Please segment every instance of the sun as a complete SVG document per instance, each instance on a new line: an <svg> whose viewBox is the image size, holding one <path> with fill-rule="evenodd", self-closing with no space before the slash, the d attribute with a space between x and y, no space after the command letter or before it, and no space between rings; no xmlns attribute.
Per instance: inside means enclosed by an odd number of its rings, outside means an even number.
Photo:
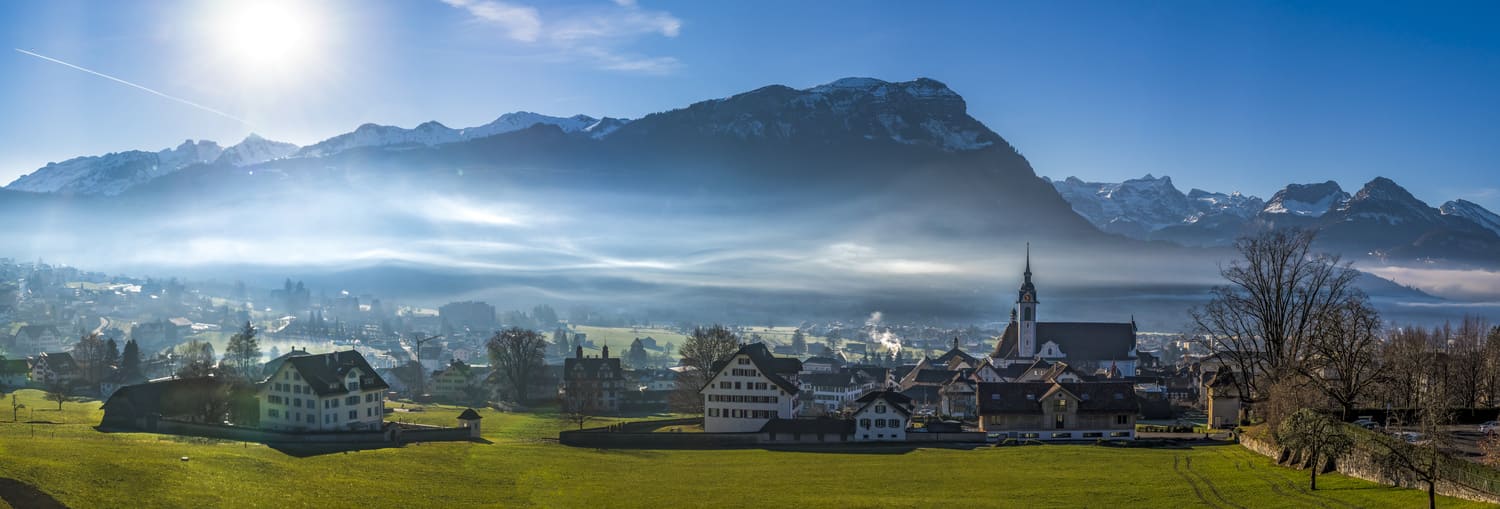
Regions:
<svg viewBox="0 0 1500 509"><path fill-rule="evenodd" d="M316 57L319 50L319 14L312 3L287 0L258 0L243 2L224 2L213 28L220 47L220 57L228 60L228 64L256 73L280 73L296 71Z"/></svg>

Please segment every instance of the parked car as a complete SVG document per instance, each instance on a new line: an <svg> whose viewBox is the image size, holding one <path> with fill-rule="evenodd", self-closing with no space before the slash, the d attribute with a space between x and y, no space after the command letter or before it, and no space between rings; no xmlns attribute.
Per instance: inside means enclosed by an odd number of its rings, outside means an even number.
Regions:
<svg viewBox="0 0 1500 509"><path fill-rule="evenodd" d="M1423 437L1420 433L1405 431L1400 431L1392 433L1391 435L1405 442L1413 444L1421 442Z"/></svg>
<svg viewBox="0 0 1500 509"><path fill-rule="evenodd" d="M1352 424L1363 428L1369 430L1375 430L1380 427L1378 423L1370 419L1366 419L1362 418L1353 422Z"/></svg>
<svg viewBox="0 0 1500 509"><path fill-rule="evenodd" d="M1489 435L1493 434L1500 433L1500 421L1489 421L1479 425L1478 430L1481 434Z"/></svg>

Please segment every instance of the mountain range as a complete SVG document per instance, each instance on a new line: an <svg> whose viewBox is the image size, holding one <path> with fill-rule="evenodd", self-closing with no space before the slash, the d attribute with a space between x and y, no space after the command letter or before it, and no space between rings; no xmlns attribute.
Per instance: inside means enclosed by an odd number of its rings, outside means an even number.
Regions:
<svg viewBox="0 0 1500 509"><path fill-rule="evenodd" d="M1280 223L1322 227L1341 246L1397 260L1461 246L1465 261L1500 243L1477 221L1494 216L1467 202L1432 211L1382 178L1350 196L1333 185L1291 186L1270 200L1197 190L1182 194L1164 177L1110 184L1045 180L1008 141L968 114L965 99L940 81L924 78L901 82L849 77L806 89L772 85L634 119L508 113L482 126L454 130L434 121L407 128L369 124L302 148L253 135L228 149L202 140L159 152L133 151L72 159L36 170L0 191L0 231L23 241L3 256L55 258L104 270L185 273L219 278L258 274L275 283L289 273L349 285L370 284L369 271L397 270L394 284L414 288L432 281L465 281L443 297L478 298L524 306L563 294L601 305L678 310L737 320L823 312L1001 319L1027 241L1036 247L1038 275L1054 301L1086 299L1067 313L1074 319L1116 319L1153 308L1180 317L1185 303L1201 297L1235 234ZM1379 213L1398 218L1413 230L1394 240L1361 236L1362 227L1383 235ZM1392 298L1431 298L1387 281L1375 285Z"/></svg>
<svg viewBox="0 0 1500 509"><path fill-rule="evenodd" d="M1282 226L1318 229L1322 244L1350 256L1402 261L1449 261L1493 267L1500 258L1500 217L1476 204L1462 200L1450 201L1435 209L1389 179L1378 176L1351 195L1335 181L1288 185L1266 200L1237 193L1225 194L1193 189L1184 194L1173 185L1169 177L1147 176L1118 183L1085 182L1073 177L1058 181L1048 180L1073 209L1103 231L1141 240L1162 240L1190 246L1225 246L1244 234Z"/></svg>

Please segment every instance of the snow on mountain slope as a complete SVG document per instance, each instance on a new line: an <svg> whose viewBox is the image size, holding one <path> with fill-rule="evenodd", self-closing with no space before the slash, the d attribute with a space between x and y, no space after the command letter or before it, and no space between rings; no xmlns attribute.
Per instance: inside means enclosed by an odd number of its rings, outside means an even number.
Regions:
<svg viewBox="0 0 1500 509"><path fill-rule="evenodd" d="M1320 184L1291 184L1279 191L1269 199L1263 212L1269 214L1287 214L1306 217L1320 217L1350 199L1350 195L1342 190L1335 181L1328 181Z"/></svg>
<svg viewBox="0 0 1500 509"><path fill-rule="evenodd" d="M1181 193L1172 183L1170 177L1156 178L1149 174L1139 179L1130 179L1120 183L1085 182L1073 176L1059 182L1047 179L1072 207L1077 212L1102 230L1138 238L1150 238L1149 233L1173 226L1193 223L1225 215L1240 221L1251 216L1262 206L1260 199L1239 194L1211 193L1195 189L1188 196Z"/></svg>
<svg viewBox="0 0 1500 509"><path fill-rule="evenodd" d="M600 120L581 114L566 118L550 116L524 111L503 114L494 121L484 125L462 130L461 135L463 139L476 139L524 129L540 124L554 125L568 133L584 131Z"/></svg>
<svg viewBox="0 0 1500 509"><path fill-rule="evenodd" d="M299 147L295 144L268 140L252 133L239 143L224 150L222 154L217 158L215 162L234 166L246 166L291 156L298 151Z"/></svg>
<svg viewBox="0 0 1500 509"><path fill-rule="evenodd" d="M429 146L477 139L520 130L539 124L555 125L565 132L584 132L600 121L587 115L577 115L570 117L556 117L523 111L505 114L485 125L462 129L451 129L435 121L426 122L412 129L373 124L360 125L355 131L339 135L301 149L295 155L307 157L317 157L326 156L354 148L409 145ZM618 120L621 126L628 121ZM596 138L605 136L597 133Z"/></svg>
<svg viewBox="0 0 1500 509"><path fill-rule="evenodd" d="M30 192L96 195L116 195L136 185L176 171L189 165L210 162L219 157L223 150L216 142L205 140L187 140L177 147L165 149L157 152L131 151L73 158L59 163L52 163L18 179L9 185L7 189Z"/></svg>
<svg viewBox="0 0 1500 509"><path fill-rule="evenodd" d="M603 117L583 130L589 133L592 138L599 139L609 135L630 122L630 120L610 117Z"/></svg>
<svg viewBox="0 0 1500 509"><path fill-rule="evenodd" d="M1443 215L1460 217L1468 219L1493 232L1500 235L1500 214L1496 214L1475 203L1460 199L1444 203L1439 210Z"/></svg>

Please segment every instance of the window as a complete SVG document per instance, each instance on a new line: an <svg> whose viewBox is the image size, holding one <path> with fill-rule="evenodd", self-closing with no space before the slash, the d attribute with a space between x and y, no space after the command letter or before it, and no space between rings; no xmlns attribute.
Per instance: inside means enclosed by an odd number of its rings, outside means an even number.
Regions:
<svg viewBox="0 0 1500 509"><path fill-rule="evenodd" d="M898 428L898 429L902 427L900 421L897 419L890 419L888 422L888 427L894 428Z"/></svg>
<svg viewBox="0 0 1500 509"><path fill-rule="evenodd" d="M860 419L860 427L864 429L869 429L871 426L871 419ZM867 434L864 438L868 438Z"/></svg>
<svg viewBox="0 0 1500 509"><path fill-rule="evenodd" d="M882 414L886 413L887 408L883 405L876 405L874 408L874 412L878 414Z"/></svg>
<svg viewBox="0 0 1500 509"><path fill-rule="evenodd" d="M315 424L316 420L314 414L309 413L306 417L306 422L310 424Z"/></svg>
<svg viewBox="0 0 1500 509"><path fill-rule="evenodd" d="M350 411L349 412L349 420L353 420L357 419L357 412L356 410L352 410Z"/></svg>
<svg viewBox="0 0 1500 509"><path fill-rule="evenodd" d="M294 380L300 381L301 380L300 373L293 373Z"/></svg>
<svg viewBox="0 0 1500 509"><path fill-rule="evenodd" d="M878 428L885 428L886 426L886 420L882 419L875 419L875 427Z"/></svg>
<svg viewBox="0 0 1500 509"><path fill-rule="evenodd" d="M742 388L741 387L742 383L737 381L733 383L734 389L738 390Z"/></svg>
<svg viewBox="0 0 1500 509"><path fill-rule="evenodd" d="M740 357L741 358L737 358L737 364L742 365L747 365L751 364L751 362L748 358Z"/></svg>
<svg viewBox="0 0 1500 509"><path fill-rule="evenodd" d="M294 407L301 408L302 406L302 401L300 398L296 398L292 400L293 404Z"/></svg>
<svg viewBox="0 0 1500 509"><path fill-rule="evenodd" d="M279 417L279 413L277 409L269 409L267 413L268 416L274 418Z"/></svg>
<svg viewBox="0 0 1500 509"><path fill-rule="evenodd" d="M365 402L373 402L375 397L375 393L370 393L365 395Z"/></svg>
<svg viewBox="0 0 1500 509"><path fill-rule="evenodd" d="M345 404L348 405L357 405L360 401L360 397L356 395L346 397Z"/></svg>
<svg viewBox="0 0 1500 509"><path fill-rule="evenodd" d="M1128 415L1122 414L1116 416L1116 420L1115 424L1120 425L1128 425Z"/></svg>
<svg viewBox="0 0 1500 509"><path fill-rule="evenodd" d="M356 381L349 381L347 385L348 390L355 391L359 390L359 383Z"/></svg>
<svg viewBox="0 0 1500 509"><path fill-rule="evenodd" d="M1072 433L1068 432L1061 433L1052 433L1051 438L1056 439L1068 439L1072 438Z"/></svg>
<svg viewBox="0 0 1500 509"><path fill-rule="evenodd" d="M297 386L293 386L293 392L296 394L301 394L302 392L302 386L298 385Z"/></svg>
<svg viewBox="0 0 1500 509"><path fill-rule="evenodd" d="M1086 432L1082 434L1082 438L1102 438L1104 433L1100 432Z"/></svg>
<svg viewBox="0 0 1500 509"><path fill-rule="evenodd" d="M1110 435L1112 437L1128 437L1130 436L1130 432L1111 432Z"/></svg>
<svg viewBox="0 0 1500 509"><path fill-rule="evenodd" d="M1057 415L1055 418L1055 429L1065 429L1065 416L1061 415Z"/></svg>

